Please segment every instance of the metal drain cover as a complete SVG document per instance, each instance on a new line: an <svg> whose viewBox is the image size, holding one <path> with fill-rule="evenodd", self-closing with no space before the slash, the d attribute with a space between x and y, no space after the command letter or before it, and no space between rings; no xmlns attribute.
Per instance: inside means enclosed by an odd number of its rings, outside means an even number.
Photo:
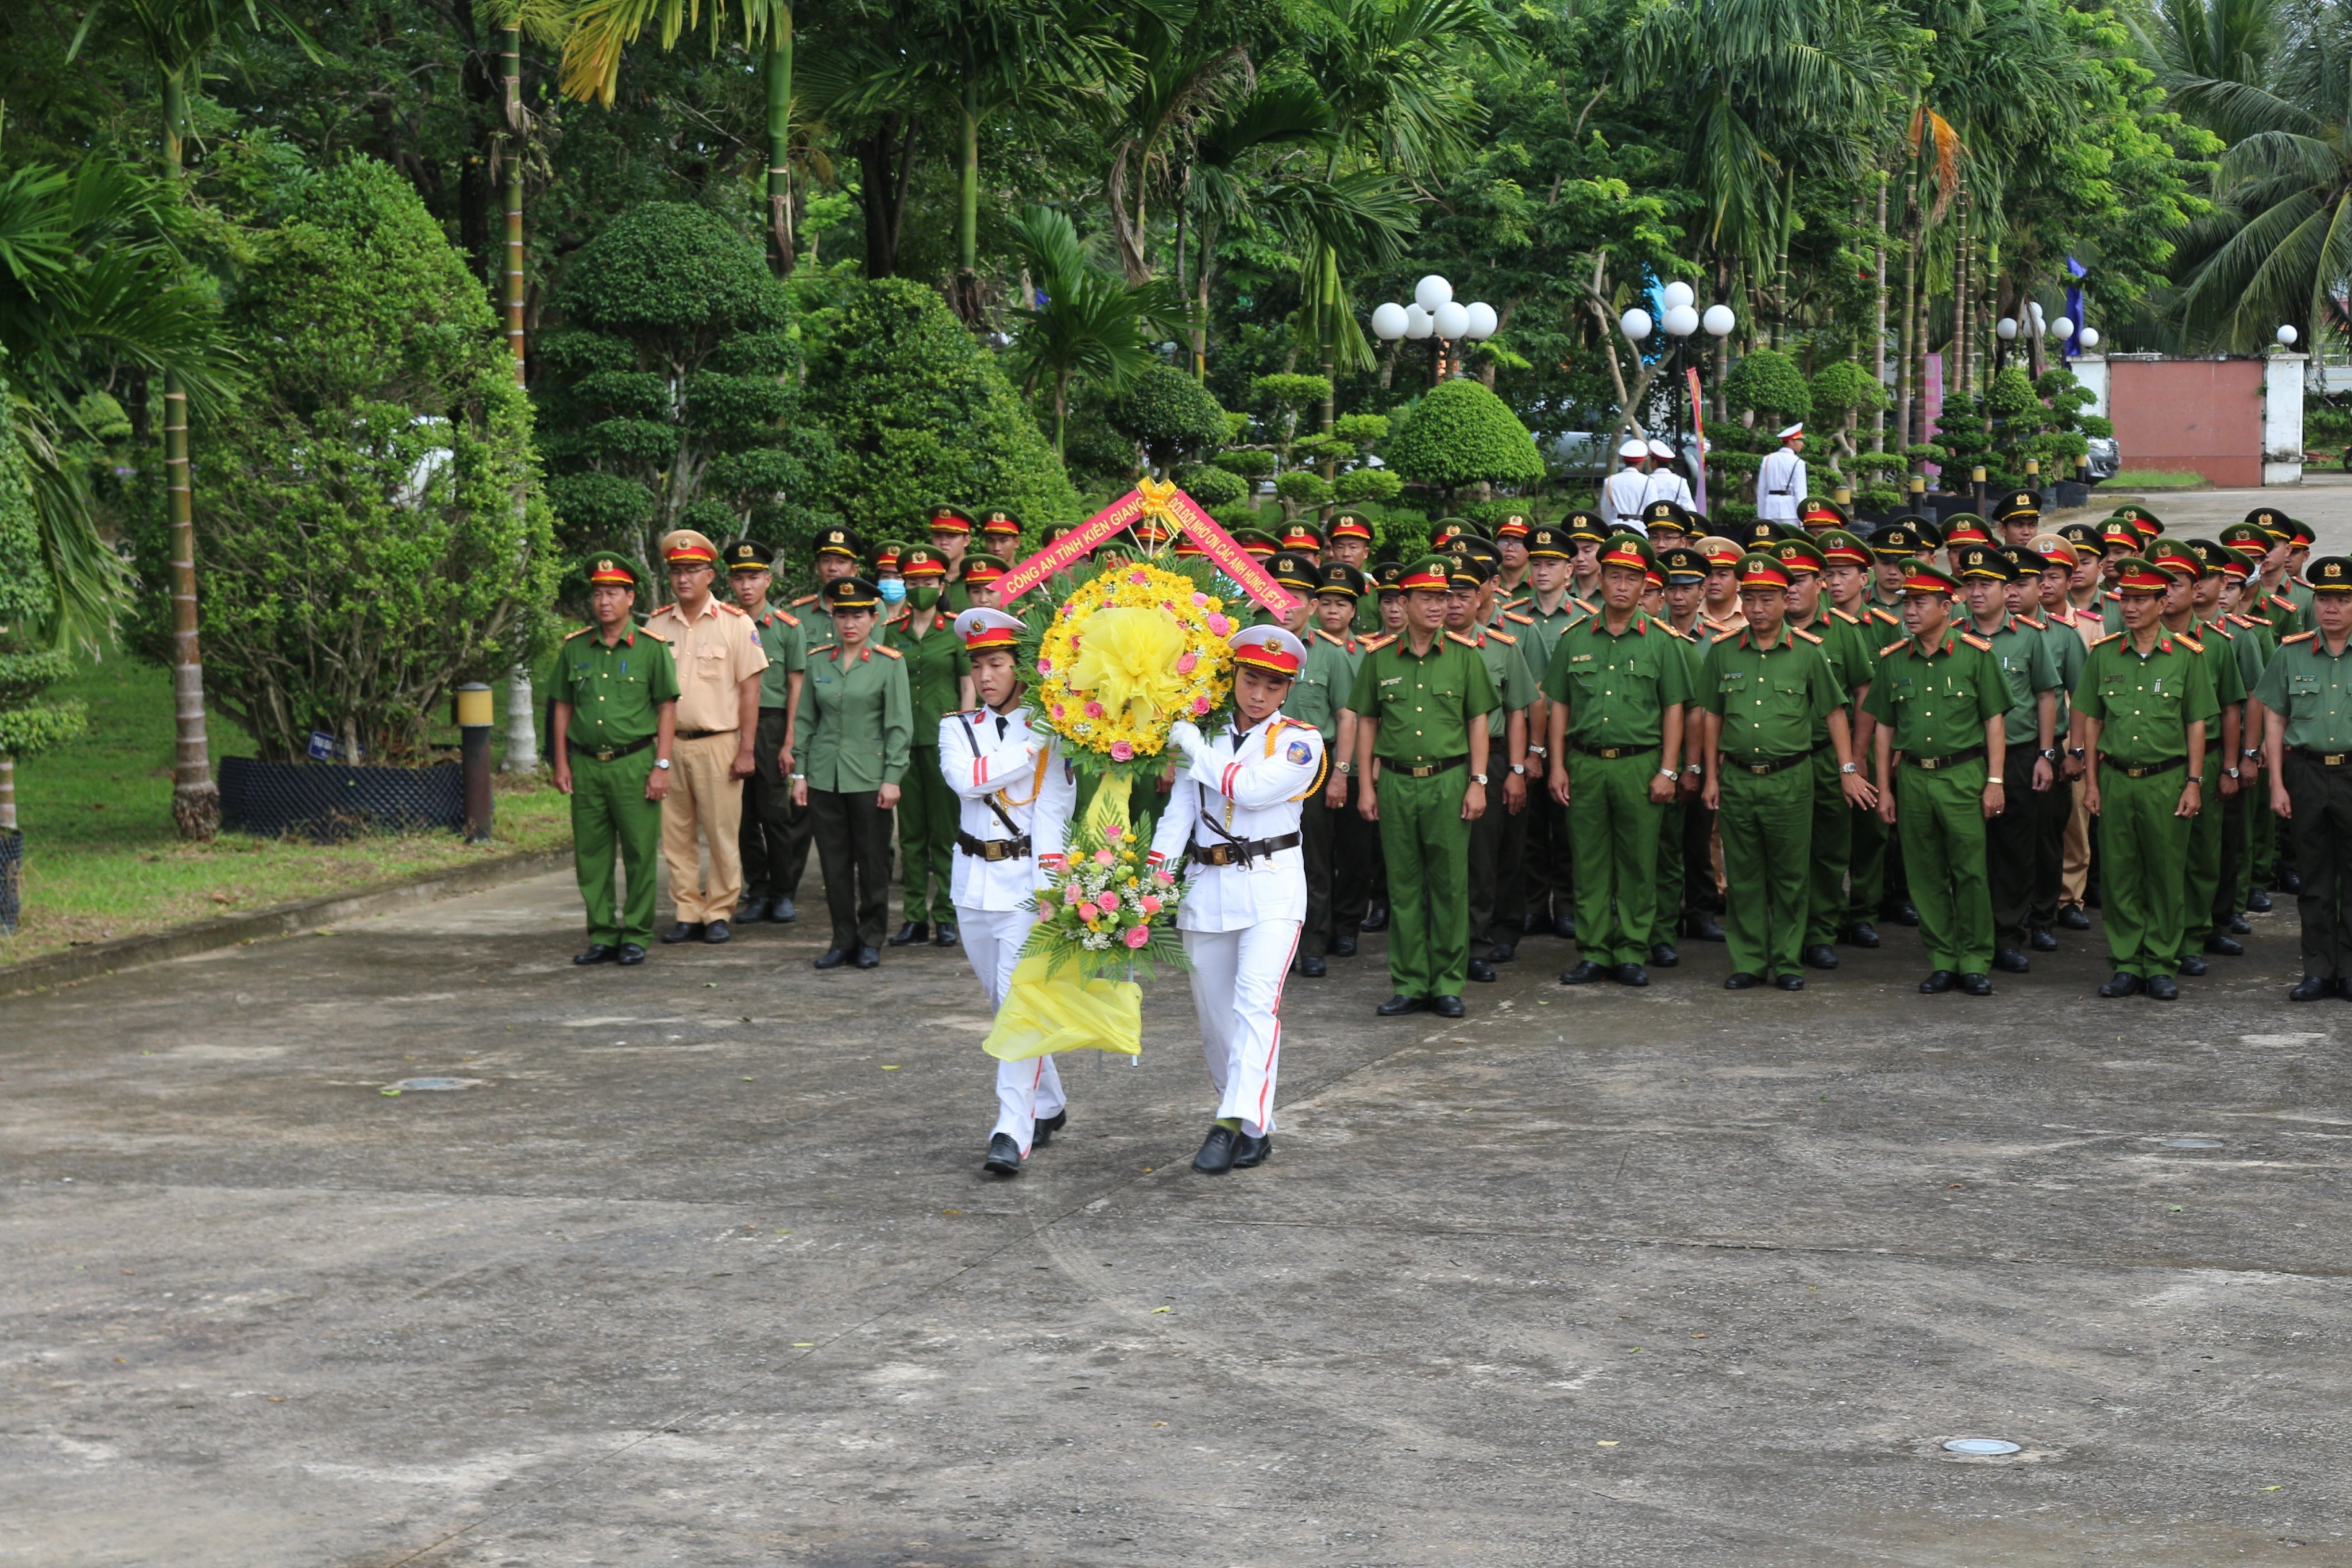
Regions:
<svg viewBox="0 0 2352 1568"><path fill-rule="evenodd" d="M2000 1457L2022 1452L2021 1445L2004 1440L1980 1437L1957 1437L1945 1440L1940 1446L1946 1452L1981 1457Z"/></svg>
<svg viewBox="0 0 2352 1568"><path fill-rule="evenodd" d="M390 1089L401 1091L444 1091L462 1089L478 1086L485 1080L459 1078L439 1077L420 1077L400 1080L388 1086Z"/></svg>
<svg viewBox="0 0 2352 1568"><path fill-rule="evenodd" d="M2223 1142L2216 1139L2189 1137L2162 1139L2160 1142L2162 1147L2179 1149L2218 1149L2224 1146Z"/></svg>

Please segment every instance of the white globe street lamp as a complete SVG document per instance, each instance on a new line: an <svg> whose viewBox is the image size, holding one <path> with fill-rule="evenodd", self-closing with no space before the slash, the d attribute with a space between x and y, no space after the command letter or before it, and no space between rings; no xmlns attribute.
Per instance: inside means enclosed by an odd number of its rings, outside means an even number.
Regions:
<svg viewBox="0 0 2352 1568"><path fill-rule="evenodd" d="M2298 331L2292 324L2280 326L2275 337L2282 346L2293 347L2298 337Z"/></svg>
<svg viewBox="0 0 2352 1568"><path fill-rule="evenodd" d="M1637 343L1648 337L1653 330L1653 321L1648 312L1638 308L1627 310L1621 317L1619 323L1621 332L1631 342Z"/></svg>
<svg viewBox="0 0 2352 1568"><path fill-rule="evenodd" d="M2086 351L2096 348L2101 341L2101 335L2095 328L2085 326L2080 329L2079 341L2081 347Z"/></svg>
<svg viewBox="0 0 2352 1568"><path fill-rule="evenodd" d="M1664 331L1671 337L1678 339L1689 337L1700 328L1700 315L1688 302L1670 305L1664 315L1661 324Z"/></svg>
<svg viewBox="0 0 2352 1568"><path fill-rule="evenodd" d="M2015 319L2005 317L1999 320L1995 328L1997 336L2004 342L2014 340L2019 333L2019 323Z"/></svg>
<svg viewBox="0 0 2352 1568"><path fill-rule="evenodd" d="M1423 310L1433 314L1438 307L1451 300L1454 290L1450 281L1439 275L1429 275L1421 279L1414 288L1413 300Z"/></svg>
<svg viewBox="0 0 2352 1568"><path fill-rule="evenodd" d="M1695 300L1695 293L1687 283L1677 280L1666 284L1662 292L1662 303L1669 314L1675 310L1692 306Z"/></svg>
<svg viewBox="0 0 2352 1568"><path fill-rule="evenodd" d="M1483 301L1470 303L1467 309L1468 320L1466 336L1474 341L1482 341L1491 337L1499 328L1499 319L1497 313L1492 306Z"/></svg>
<svg viewBox="0 0 2352 1568"><path fill-rule="evenodd" d="M1385 342L1394 342L1405 336L1408 326L1408 313L1405 307L1391 301L1380 304L1371 312L1371 325L1375 336Z"/></svg>
<svg viewBox="0 0 2352 1568"><path fill-rule="evenodd" d="M1406 324L1404 336L1416 342L1433 336L1433 324L1429 312L1417 303L1405 307Z"/></svg>
<svg viewBox="0 0 2352 1568"><path fill-rule="evenodd" d="M1702 317L1702 324L1707 332L1719 339L1728 335L1737 324L1736 312L1727 305L1717 304L1708 308Z"/></svg>
<svg viewBox="0 0 2352 1568"><path fill-rule="evenodd" d="M2076 330L2074 322L2069 318L2061 316L2049 323L2049 335L2062 342L2073 337Z"/></svg>
<svg viewBox="0 0 2352 1568"><path fill-rule="evenodd" d="M1468 309L1461 302L1449 300L1436 307L1432 313L1436 335L1450 342L1464 339L1471 323Z"/></svg>

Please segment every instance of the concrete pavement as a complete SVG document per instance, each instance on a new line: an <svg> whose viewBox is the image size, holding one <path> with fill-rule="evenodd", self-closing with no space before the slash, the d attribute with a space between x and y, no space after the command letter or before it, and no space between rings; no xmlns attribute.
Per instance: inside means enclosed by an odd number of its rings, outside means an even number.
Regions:
<svg viewBox="0 0 2352 1568"><path fill-rule="evenodd" d="M992 1109L979 994L958 952L892 951L877 973L813 973L817 927L751 928L725 948L662 949L644 970L572 970L577 902L564 877L0 1004L7 1188L0 1291L9 1387L2 1563L76 1564L2319 1564L2352 1561L2347 1442L2352 1003L2292 1007L2293 914L2259 917L2252 947L2172 1005L2100 1002L2095 933L1984 1000L1919 996L1914 932L1792 994L1721 992L1722 950L1700 945L1647 992L1559 988L1568 945L1532 939L1459 1025L1377 1021L1381 944L1288 989L1281 1125L1269 1165L1213 1181L1186 1169L1212 1105L1181 980L1150 990L1142 1064L1070 1062L1071 1127L1012 1184L977 1172ZM2016 1455L1964 1459L1938 1446L1954 1436L2014 1441ZM467 1087L381 1092L419 1076Z"/></svg>

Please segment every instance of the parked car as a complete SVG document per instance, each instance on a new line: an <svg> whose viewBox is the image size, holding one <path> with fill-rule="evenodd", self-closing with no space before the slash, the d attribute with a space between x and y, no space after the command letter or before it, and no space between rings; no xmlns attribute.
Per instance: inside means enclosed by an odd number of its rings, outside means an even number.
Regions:
<svg viewBox="0 0 2352 1568"><path fill-rule="evenodd" d="M2114 478L2121 468L2120 447L2116 437L2086 437L2089 479L2095 483Z"/></svg>

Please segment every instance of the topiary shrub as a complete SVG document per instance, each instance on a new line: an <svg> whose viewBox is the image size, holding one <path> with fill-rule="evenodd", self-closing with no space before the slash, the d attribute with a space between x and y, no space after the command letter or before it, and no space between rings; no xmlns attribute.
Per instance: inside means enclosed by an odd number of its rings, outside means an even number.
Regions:
<svg viewBox="0 0 2352 1568"><path fill-rule="evenodd" d="M1355 468L1338 476L1333 482L1334 498L1342 504L1355 506L1389 503L1402 492L1403 480L1389 468Z"/></svg>
<svg viewBox="0 0 2352 1568"><path fill-rule="evenodd" d="M1279 476L1275 482L1276 497L1282 504L1285 521L1296 520L1305 509L1320 507L1333 500L1333 487L1315 472L1305 469L1293 469Z"/></svg>
<svg viewBox="0 0 2352 1568"><path fill-rule="evenodd" d="M1276 454L1262 448L1246 448L1222 452L1213 460L1217 467L1249 480L1261 479L1272 476L1276 467Z"/></svg>
<svg viewBox="0 0 2352 1568"><path fill-rule="evenodd" d="M1531 435L1507 404L1480 382L1458 377L1433 389L1400 418L1382 452L1387 466L1405 479L1435 488L1449 507L1454 490L1476 483L1530 484L1544 477L1544 468Z"/></svg>
<svg viewBox="0 0 2352 1568"><path fill-rule="evenodd" d="M824 427L801 417L801 353L792 334L789 295L770 274L761 247L701 207L651 202L624 213L577 254L550 298L566 327L545 336L537 352L534 394L541 410L541 445L567 552L607 546L653 560L659 534L676 526L700 526L719 543L747 531L791 552L838 517L823 504L836 459ZM699 524L686 521L699 502Z"/></svg>
<svg viewBox="0 0 2352 1568"><path fill-rule="evenodd" d="M1201 384L1189 374L1170 365L1153 365L1141 372L1108 406L1108 418L1112 426L1140 444L1156 473L1163 477L1184 458L1208 455L1225 439L1227 426L1224 411Z"/></svg>
<svg viewBox="0 0 2352 1568"><path fill-rule="evenodd" d="M6 384L0 382L0 834L16 828L14 769L16 763L82 734L87 721L80 704L42 701L43 691L72 672L71 659L43 646L42 629L56 613L57 585L46 563L26 460L14 432ZM14 889L0 889L0 907L15 909Z"/></svg>
<svg viewBox="0 0 2352 1568"><path fill-rule="evenodd" d="M1760 421L1781 425L1809 417L1813 405L1804 379L1788 355L1773 350L1759 349L1741 359L1726 378L1722 389L1727 406L1738 412L1758 414Z"/></svg>
<svg viewBox="0 0 2352 1568"><path fill-rule="evenodd" d="M919 536L930 506L944 501L1006 509L1033 527L1080 519L1080 500L1046 437L994 359L953 316L938 290L908 279L862 280L846 291L839 307L809 320L806 409L831 432L838 456L825 504L872 537Z"/></svg>
<svg viewBox="0 0 2352 1568"><path fill-rule="evenodd" d="M1887 407L1889 400L1883 385L1867 369L1852 361L1831 363L1814 374L1809 391L1814 415L1836 421L1829 468L1842 478L1856 454L1854 433L1860 415Z"/></svg>
<svg viewBox="0 0 2352 1568"><path fill-rule="evenodd" d="M205 577L199 608L207 694L253 735L266 761L301 757L312 730L334 734L376 761L416 757L452 687L527 659L544 633L559 568L551 510L541 490L531 448L531 412L484 291L407 181L383 163L361 157L315 177L281 226L264 233L226 309L225 323L254 374L240 409L204 430L194 498ZM168 588L157 534L143 576L157 598Z"/></svg>
<svg viewBox="0 0 2352 1568"><path fill-rule="evenodd" d="M1194 464L1179 468L1175 476L1176 483L1196 502L1213 514L1218 508L1247 500L1252 492L1250 483L1222 468Z"/></svg>

